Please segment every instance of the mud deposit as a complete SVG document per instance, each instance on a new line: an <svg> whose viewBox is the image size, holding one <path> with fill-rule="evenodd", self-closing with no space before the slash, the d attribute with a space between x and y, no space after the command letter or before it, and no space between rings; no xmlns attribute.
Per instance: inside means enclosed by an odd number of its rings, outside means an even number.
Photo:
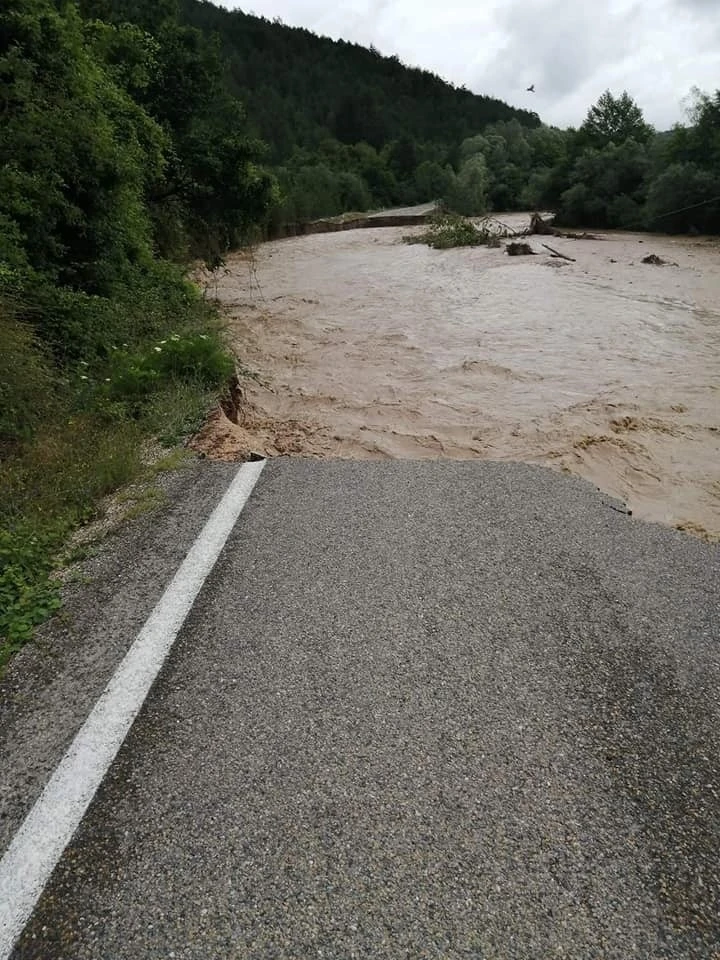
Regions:
<svg viewBox="0 0 720 960"><path fill-rule="evenodd" d="M713 539L720 536L720 245L714 241L613 233L597 240L552 239L554 248L577 259L574 263L551 258L537 237L530 240L539 256L510 258L503 251L479 248L438 251L401 242L408 229L385 228L310 236L266 244L258 249L253 263L239 256L208 287L228 312L236 352L260 380L247 382L238 425L218 414L198 440L206 451L229 460L248 452L355 458L480 458L529 461L577 474L623 500L639 516L677 526ZM666 263L641 263L651 253Z"/></svg>

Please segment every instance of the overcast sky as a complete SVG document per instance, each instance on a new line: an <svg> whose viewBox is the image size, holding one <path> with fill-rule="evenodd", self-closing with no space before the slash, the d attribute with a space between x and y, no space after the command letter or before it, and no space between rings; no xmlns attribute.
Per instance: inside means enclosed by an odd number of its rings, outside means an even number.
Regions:
<svg viewBox="0 0 720 960"><path fill-rule="evenodd" d="M720 87L720 0L244 0L222 0L224 5L307 28L321 34L377 47L385 55L397 54L404 63L421 66L471 90L500 98L515 106L536 110L545 122L563 126L580 124L591 105L607 87L618 94L625 88L638 101L648 120L661 130L684 118L684 101L693 85L710 92ZM525 93L525 88L534 82L537 93Z"/></svg>

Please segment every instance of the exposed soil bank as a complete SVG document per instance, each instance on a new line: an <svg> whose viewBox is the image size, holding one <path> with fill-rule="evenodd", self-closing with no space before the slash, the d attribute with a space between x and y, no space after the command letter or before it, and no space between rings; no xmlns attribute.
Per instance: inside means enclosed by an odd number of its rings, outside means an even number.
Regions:
<svg viewBox="0 0 720 960"><path fill-rule="evenodd" d="M291 237L367 228L388 227L403 227L423 225L436 215L438 209L436 204L432 203L410 207L388 210L351 216L344 216L318 219L314 221L286 224L279 228L275 236L280 237Z"/></svg>
<svg viewBox="0 0 720 960"><path fill-rule="evenodd" d="M260 246L254 264L238 256L213 289L228 313L237 354L260 375L260 383L248 382L241 429L219 415L199 441L206 452L228 458L257 452L362 458L482 458L540 463L579 474L627 503L639 516L720 537L720 247L717 241L610 233L597 240L553 239L553 246L576 259L574 263L551 258L536 238L529 238L539 257L509 258L504 251L479 248L438 251L401 242L408 229L359 230L278 241ZM650 253L666 264L641 263Z"/></svg>

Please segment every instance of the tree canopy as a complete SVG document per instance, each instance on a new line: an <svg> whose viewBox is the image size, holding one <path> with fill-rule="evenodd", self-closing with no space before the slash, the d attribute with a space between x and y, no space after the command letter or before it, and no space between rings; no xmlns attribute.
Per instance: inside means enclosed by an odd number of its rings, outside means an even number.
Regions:
<svg viewBox="0 0 720 960"><path fill-rule="evenodd" d="M596 147L603 147L612 142L618 144L624 143L628 138L644 144L652 137L654 131L645 121L641 109L625 90L617 98L607 89L588 112L586 119L581 128L581 133L585 134L589 142Z"/></svg>

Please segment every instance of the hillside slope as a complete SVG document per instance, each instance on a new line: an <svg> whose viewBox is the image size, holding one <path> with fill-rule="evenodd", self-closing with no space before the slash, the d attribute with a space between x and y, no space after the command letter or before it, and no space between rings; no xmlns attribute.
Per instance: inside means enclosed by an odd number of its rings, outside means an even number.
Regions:
<svg viewBox="0 0 720 960"><path fill-rule="evenodd" d="M539 126L538 115L452 85L426 70L405 66L395 57L386 57L371 48L318 36L306 29L294 28L237 10L230 11L203 0L180 0L182 20L208 34L217 33L228 65L234 92L243 100L260 136L270 144L274 161L284 160L296 146L313 150L324 137L331 136L348 145L363 141L378 149L391 140L444 144L452 147L484 129L488 124L516 119L525 127Z"/></svg>

